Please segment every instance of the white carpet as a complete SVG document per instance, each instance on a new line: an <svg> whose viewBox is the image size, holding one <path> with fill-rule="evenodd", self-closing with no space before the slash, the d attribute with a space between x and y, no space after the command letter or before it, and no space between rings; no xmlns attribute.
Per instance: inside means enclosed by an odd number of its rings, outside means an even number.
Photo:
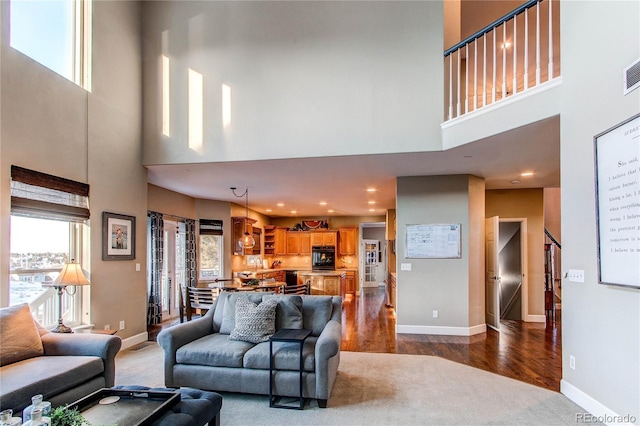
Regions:
<svg viewBox="0 0 640 426"><path fill-rule="evenodd" d="M308 401L303 411L269 408L268 396L223 393L223 405L221 419L223 425L463 425L491 424L500 425L575 425L576 414L585 411L561 394L471 367L432 356L342 352L338 376L327 409L318 408L316 401ZM149 386L162 386L162 353L157 346L152 345L138 351L126 351L118 356L116 384L139 384Z"/></svg>

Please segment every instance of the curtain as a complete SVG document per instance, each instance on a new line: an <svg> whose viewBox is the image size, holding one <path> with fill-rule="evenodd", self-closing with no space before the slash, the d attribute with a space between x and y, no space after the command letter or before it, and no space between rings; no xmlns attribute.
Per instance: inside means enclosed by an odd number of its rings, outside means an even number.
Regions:
<svg viewBox="0 0 640 426"><path fill-rule="evenodd" d="M147 227L149 260L148 258L148 277L147 281L148 285L148 302L147 325L153 325L161 323L162 317L161 287L162 283L163 259L164 229L163 214L155 212L148 212Z"/></svg>
<svg viewBox="0 0 640 426"><path fill-rule="evenodd" d="M185 219L185 233L186 237L185 260L185 284L190 287L197 287L197 263L196 258L197 254L196 233L196 222L192 219Z"/></svg>

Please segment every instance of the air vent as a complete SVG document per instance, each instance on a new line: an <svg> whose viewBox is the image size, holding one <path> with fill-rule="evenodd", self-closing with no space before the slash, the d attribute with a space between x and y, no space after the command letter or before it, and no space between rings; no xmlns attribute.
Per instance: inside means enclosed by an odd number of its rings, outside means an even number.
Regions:
<svg viewBox="0 0 640 426"><path fill-rule="evenodd" d="M624 95L626 95L632 91L640 86L640 58L633 63L624 69L623 73L624 87Z"/></svg>

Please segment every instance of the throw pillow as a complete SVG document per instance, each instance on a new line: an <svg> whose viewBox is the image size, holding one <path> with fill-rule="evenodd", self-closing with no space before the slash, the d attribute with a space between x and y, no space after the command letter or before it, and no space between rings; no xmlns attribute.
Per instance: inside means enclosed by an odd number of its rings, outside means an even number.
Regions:
<svg viewBox="0 0 640 426"><path fill-rule="evenodd" d="M303 327L302 308L302 298L297 295L265 295L262 300L277 299L276 318L276 330L285 329L300 329Z"/></svg>
<svg viewBox="0 0 640 426"><path fill-rule="evenodd" d="M268 341L271 335L275 334L275 319L277 303L276 299L267 300L259 304L255 304L246 298L238 298L236 302L235 311L236 311L235 326L228 339L257 343Z"/></svg>
<svg viewBox="0 0 640 426"><path fill-rule="evenodd" d="M236 303L239 298L247 299L256 304L261 304L264 293L258 292L253 293L231 293L226 300L224 307L223 317L219 332L222 334L230 334L235 327L236 317Z"/></svg>
<svg viewBox="0 0 640 426"><path fill-rule="evenodd" d="M6 365L27 359L43 355L44 353L39 331L29 309L29 305L27 303L0 309L0 366Z"/></svg>

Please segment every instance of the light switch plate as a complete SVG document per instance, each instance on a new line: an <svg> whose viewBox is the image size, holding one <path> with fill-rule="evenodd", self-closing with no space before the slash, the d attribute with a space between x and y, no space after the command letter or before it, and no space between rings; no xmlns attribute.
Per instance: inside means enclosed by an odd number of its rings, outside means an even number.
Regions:
<svg viewBox="0 0 640 426"><path fill-rule="evenodd" d="M411 271L412 269L412 264L410 263L401 263L401 271Z"/></svg>

